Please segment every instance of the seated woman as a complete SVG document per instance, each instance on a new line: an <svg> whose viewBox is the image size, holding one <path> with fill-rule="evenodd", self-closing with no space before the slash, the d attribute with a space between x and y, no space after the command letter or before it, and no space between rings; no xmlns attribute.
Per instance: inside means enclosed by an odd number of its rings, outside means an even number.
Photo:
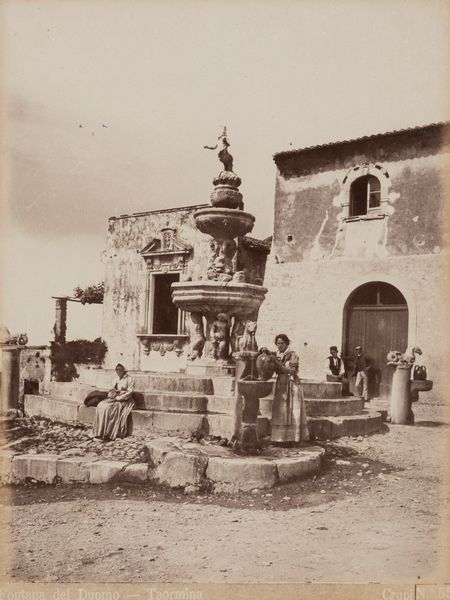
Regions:
<svg viewBox="0 0 450 600"><path fill-rule="evenodd" d="M112 440L125 437L128 431L128 418L135 404L133 397L133 393L135 384L134 380L126 371L124 365L118 364L115 369L117 376L113 389L108 392L106 398L98 403L97 406L93 426L93 436L99 438L106 440Z"/></svg>
<svg viewBox="0 0 450 600"><path fill-rule="evenodd" d="M277 377L275 387L272 407L271 438L272 443L287 445L291 445L309 440L309 435L302 389L298 375L299 361L297 354L289 348L290 340L285 334L278 334L275 339L277 350L275 357Z"/></svg>

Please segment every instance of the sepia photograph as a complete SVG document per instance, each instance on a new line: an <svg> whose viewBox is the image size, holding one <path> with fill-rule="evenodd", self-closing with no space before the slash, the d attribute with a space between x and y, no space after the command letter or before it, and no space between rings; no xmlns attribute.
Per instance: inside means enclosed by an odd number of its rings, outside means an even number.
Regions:
<svg viewBox="0 0 450 600"><path fill-rule="evenodd" d="M0 103L0 507L1 523L0 600L206 600L220 598L267 599L450 600L450 468L449 354L450 96L450 3L446 0L73 0L1 0Z"/></svg>

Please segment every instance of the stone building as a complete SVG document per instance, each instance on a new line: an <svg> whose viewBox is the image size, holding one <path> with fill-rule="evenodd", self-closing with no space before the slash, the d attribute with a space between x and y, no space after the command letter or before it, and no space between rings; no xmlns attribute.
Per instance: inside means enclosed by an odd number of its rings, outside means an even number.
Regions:
<svg viewBox="0 0 450 600"><path fill-rule="evenodd" d="M386 366L386 355L390 349L402 351L414 344L421 348L429 379L434 380L433 397L443 399L443 361L447 355L447 332L442 293L448 287L445 214L447 195L444 185L444 170L448 175L450 144L450 123L442 123L278 153L273 157L277 166L273 242L264 284L269 290L259 314L259 343L272 344L275 333L284 331L292 338L293 346L299 351L302 377L323 380L325 360L330 345L338 345L348 364L356 346L361 344L374 360L371 382L372 394L385 396L390 386L391 374Z"/></svg>
<svg viewBox="0 0 450 600"><path fill-rule="evenodd" d="M193 217L194 211L209 205L199 205L125 215L110 218L107 240L102 336L108 347L104 367L111 368L121 361L129 370L170 371L184 370L189 350L190 319L172 303L171 284L178 281L201 280L207 271L210 238L197 230ZM236 270L245 270L246 282L262 284L270 244L247 236L238 240L238 249L234 259Z"/></svg>

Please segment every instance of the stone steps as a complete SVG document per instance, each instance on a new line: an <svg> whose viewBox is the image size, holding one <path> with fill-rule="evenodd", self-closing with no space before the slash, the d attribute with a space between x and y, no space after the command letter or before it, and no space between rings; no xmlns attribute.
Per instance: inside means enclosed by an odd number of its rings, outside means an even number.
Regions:
<svg viewBox="0 0 450 600"><path fill-rule="evenodd" d="M380 430L383 422L383 418L381 412L364 410L361 414L355 415L336 417L314 417L308 418L308 423L311 439L321 440L334 439L339 437L367 435L374 433Z"/></svg>
<svg viewBox="0 0 450 600"><path fill-rule="evenodd" d="M195 392L210 395L233 395L234 385L234 378L223 376L209 377L192 375L181 373L167 373L140 371L129 371L135 380L137 391ZM110 389L116 373L111 369L81 369L79 380L67 383L52 382L49 388L78 384L91 386L98 389ZM332 399L342 397L342 384L338 382L331 382L302 379L302 387L305 398L318 399ZM51 391L57 395L61 393Z"/></svg>
<svg viewBox="0 0 450 600"><path fill-rule="evenodd" d="M137 390L142 391L150 390L155 391L182 392L196 392L206 394L214 394L213 379L206 377L190 376L178 373L171 373L165 374L140 371L129 371L130 375L134 378ZM68 382L71 384L82 384L91 386L97 389L108 389L112 386L115 376L114 370L98 369L81 369L79 380L75 382ZM55 381L50 385L55 385Z"/></svg>
<svg viewBox="0 0 450 600"><path fill-rule="evenodd" d="M345 416L361 414L364 408L364 400L358 397L321 398L305 398L306 412L309 417L324 416ZM262 415L269 417L271 416L273 397L270 396L265 398L260 399L260 410Z"/></svg>
<svg viewBox="0 0 450 600"><path fill-rule="evenodd" d="M233 426L234 420L232 414L226 414L207 412L180 412L160 410L132 410L132 431L144 433L164 432L189 434L201 429L208 435L230 438L233 432ZM64 422L79 422L89 425L93 423L95 412L95 407L87 407L73 399L42 395L24 395L24 409L27 416L43 417ZM270 432L270 422L266 417L258 417L258 431L261 436L267 436Z"/></svg>
<svg viewBox="0 0 450 600"><path fill-rule="evenodd" d="M138 391L135 393L136 407L140 409L173 411L178 412L223 412L230 415L233 411L234 405L234 398L232 395L224 396L208 395L194 392L170 392L150 391L146 392ZM89 392L99 388L95 388L90 385L77 382L52 382L50 385L50 396L62 399L72 400L81 404L84 400ZM107 387L102 389L106 391Z"/></svg>

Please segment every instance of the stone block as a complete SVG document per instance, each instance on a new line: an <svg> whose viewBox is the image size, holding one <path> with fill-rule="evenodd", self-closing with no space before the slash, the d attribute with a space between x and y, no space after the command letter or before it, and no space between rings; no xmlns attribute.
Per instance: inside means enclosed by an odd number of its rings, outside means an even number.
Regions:
<svg viewBox="0 0 450 600"><path fill-rule="evenodd" d="M335 398L342 397L342 384L338 382L315 381L311 380L302 380L302 385L303 393L305 398L313 398L317 399L324 398Z"/></svg>
<svg viewBox="0 0 450 600"><path fill-rule="evenodd" d="M229 415L233 415L236 400L234 396L229 395L227 396L208 396L207 399L208 400L207 407L208 412L217 413L224 413Z"/></svg>
<svg viewBox="0 0 450 600"><path fill-rule="evenodd" d="M191 454L186 454L182 452L172 451L167 454L160 465L156 468L155 477L158 478L160 483L169 485L171 487L183 487L187 485L194 485L201 484L205 478L205 473L208 462L208 458L204 456L200 456Z"/></svg>
<svg viewBox="0 0 450 600"><path fill-rule="evenodd" d="M378 412L373 412L363 411L360 415L337 417L313 417L308 419L308 425L311 439L333 439L339 437L350 436L367 435L378 431L382 426L382 415Z"/></svg>
<svg viewBox="0 0 450 600"><path fill-rule="evenodd" d="M133 431L147 432L167 432L169 431L174 432L187 433L189 434L200 429L203 425L204 415L195 413L179 413L152 411L144 411L134 410L132 413L132 421Z"/></svg>
<svg viewBox="0 0 450 600"><path fill-rule="evenodd" d="M235 378L228 376L224 377L212 377L213 385L213 393L218 396L228 396L226 397L234 396L235 388Z"/></svg>
<svg viewBox="0 0 450 600"><path fill-rule="evenodd" d="M16 455L13 460L13 478L15 482L23 482L27 478L32 478L37 481L51 484L54 482L56 475L56 464L58 459L57 455L36 454Z"/></svg>
<svg viewBox="0 0 450 600"><path fill-rule="evenodd" d="M128 463L124 461L106 460L99 460L91 463L89 471L89 483L102 484L117 478L119 473L125 469Z"/></svg>
<svg viewBox="0 0 450 600"><path fill-rule="evenodd" d="M206 394L212 394L214 393L212 380L208 377L200 377L173 374L169 375L151 375L150 384L147 389L150 389L155 391L178 392L194 392ZM138 385L136 389L140 389Z"/></svg>
<svg viewBox="0 0 450 600"><path fill-rule="evenodd" d="M73 400L67 399L56 398L52 396L28 395L24 395L24 412L26 416L39 416L61 421L78 421L78 415L79 403Z"/></svg>
<svg viewBox="0 0 450 600"><path fill-rule="evenodd" d="M147 445L153 464L156 466L160 464L168 453L174 450L173 438L157 438L150 441Z"/></svg>
<svg viewBox="0 0 450 600"><path fill-rule="evenodd" d="M91 425L93 423L95 415L96 408L94 407L87 407L83 405L80 405L78 413L78 421L87 425Z"/></svg>
<svg viewBox="0 0 450 600"><path fill-rule="evenodd" d="M258 458L232 458L210 457L206 471L206 476L215 486L216 491L226 491L230 492L241 491L247 491L256 488L269 488L275 486L278 480L277 468L275 462Z"/></svg>
<svg viewBox="0 0 450 600"><path fill-rule="evenodd" d="M145 463L136 463L127 465L125 469L119 472L117 477L118 481L124 481L132 483L141 483L147 481L149 477L149 465Z"/></svg>
<svg viewBox="0 0 450 600"><path fill-rule="evenodd" d="M176 393L160 392L135 393L136 408L147 410L156 410L182 412L193 412L195 413L207 411L208 401L207 396L194 393L178 392Z"/></svg>
<svg viewBox="0 0 450 600"><path fill-rule="evenodd" d="M305 399L306 413L309 416L342 416L357 415L361 413L364 408L364 401L362 398L352 397L347 398L337 398L333 399L329 398L325 398L321 399L317 398Z"/></svg>
<svg viewBox="0 0 450 600"><path fill-rule="evenodd" d="M298 456L286 457L280 458L276 460L276 465L280 483L285 483L289 481L300 479L320 469L321 462L321 458L324 454L325 450L321 448L308 448L301 452Z"/></svg>
<svg viewBox="0 0 450 600"><path fill-rule="evenodd" d="M58 477L60 477L63 482L71 482L75 481L80 482L89 482L90 467L93 460L83 457L73 457L67 457L58 459L56 466L56 473Z"/></svg>
<svg viewBox="0 0 450 600"><path fill-rule="evenodd" d="M234 418L232 415L222 414L215 414L209 413L207 416L208 430L208 434L213 436L217 436L224 437L229 439L233 436L234 422Z"/></svg>
<svg viewBox="0 0 450 600"><path fill-rule="evenodd" d="M63 399L71 399L81 404L89 393L95 389L99 389L87 384L81 383L77 381L67 382L59 382L53 381L48 383L48 388L51 395Z"/></svg>

